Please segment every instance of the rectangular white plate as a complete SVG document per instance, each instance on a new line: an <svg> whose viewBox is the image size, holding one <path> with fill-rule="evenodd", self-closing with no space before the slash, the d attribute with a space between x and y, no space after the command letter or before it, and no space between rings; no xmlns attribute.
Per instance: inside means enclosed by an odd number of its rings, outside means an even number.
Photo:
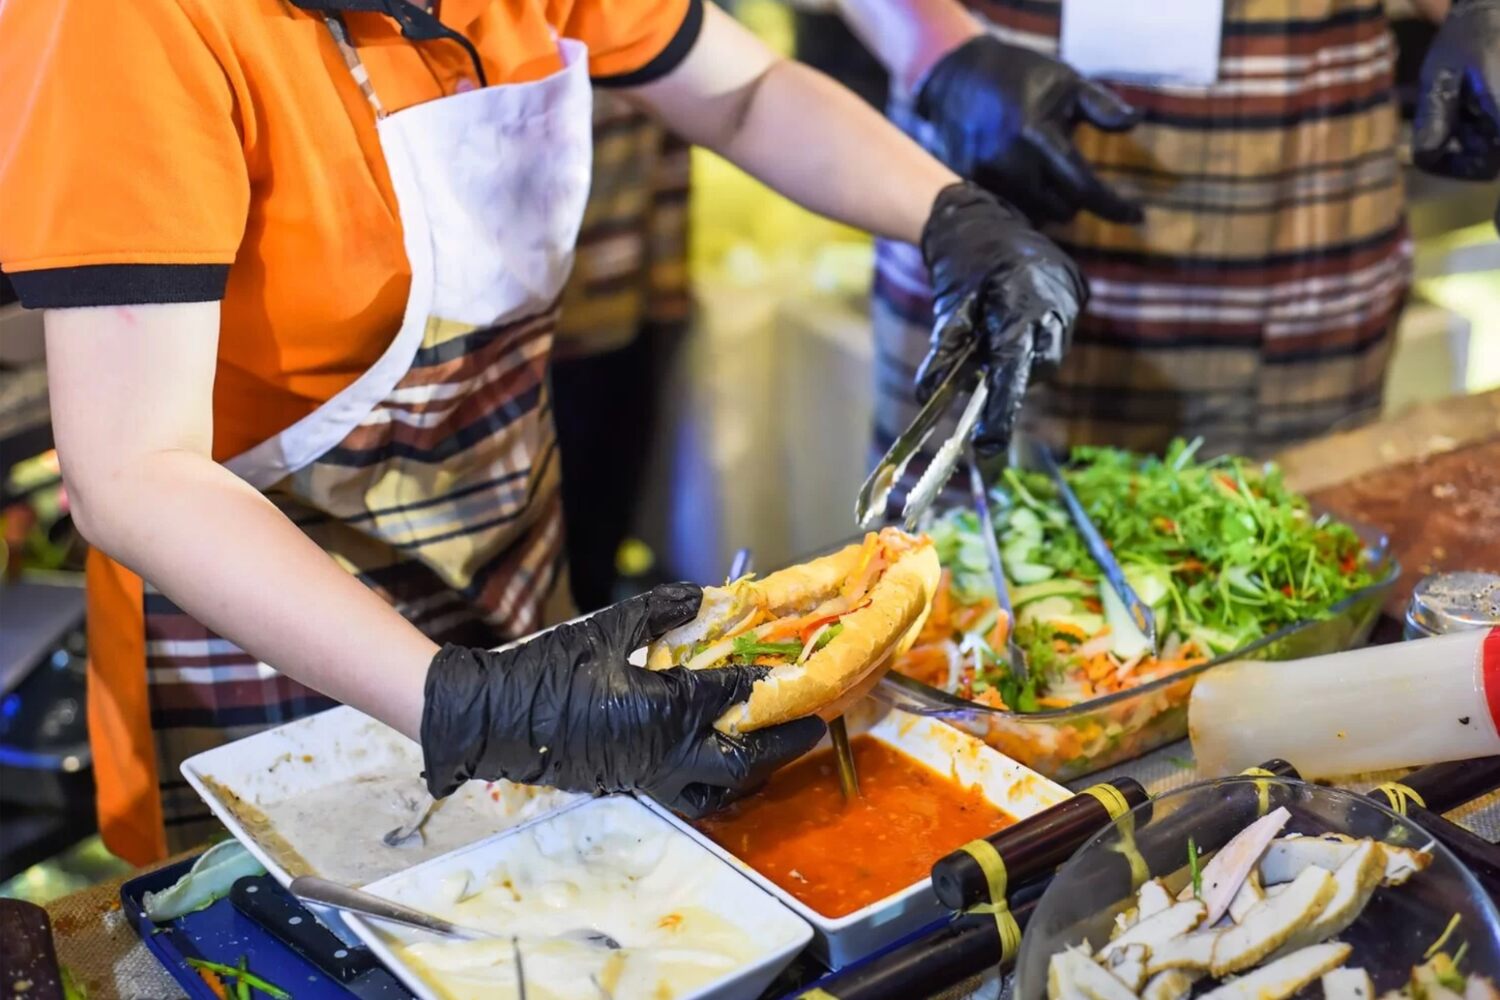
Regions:
<svg viewBox="0 0 1500 1000"><path fill-rule="evenodd" d="M503 1000L517 996L510 934L517 934L529 999L593 996L590 979L604 976L611 952L587 947L570 947L561 955L543 950L542 941L580 927L607 934L624 946L618 980L607 994L622 1000L668 996L673 1000L738 1000L759 995L811 938L809 925L635 800L615 795L577 805L372 884L367 891L477 927L507 934L493 943L448 943L423 932L353 916L347 919L354 932L422 1000L481 994ZM658 994L650 963L655 949L674 937L661 926L666 915L676 914L686 929L706 913L717 928L747 949L736 965L711 982L674 994ZM478 950L478 984L432 972L427 979L398 948L416 942L432 942L445 949ZM505 865L505 885L520 901L511 911L484 919L446 911L446 902L495 885L495 874ZM589 874L583 859L590 856L610 881L629 886L615 907L585 914ZM691 947L692 938L684 935L678 948Z"/></svg>
<svg viewBox="0 0 1500 1000"><path fill-rule="evenodd" d="M581 798L568 793L499 782L470 782L439 805L424 828L424 842L393 848L382 843L384 833L403 824L426 799L420 748L414 742L357 710L342 706L196 755L183 762L182 773L219 819L284 886L296 874L315 874L357 887L553 811Z"/></svg>
<svg viewBox="0 0 1500 1000"><path fill-rule="evenodd" d="M850 735L866 733L967 786L980 786L988 800L1019 821L1072 797L1068 790L993 749L977 739L935 719L909 714L867 698L846 715ZM932 891L929 877L848 915L835 918L818 913L659 804L650 801L650 807L809 921L815 931L811 951L835 970L942 918L946 912Z"/></svg>

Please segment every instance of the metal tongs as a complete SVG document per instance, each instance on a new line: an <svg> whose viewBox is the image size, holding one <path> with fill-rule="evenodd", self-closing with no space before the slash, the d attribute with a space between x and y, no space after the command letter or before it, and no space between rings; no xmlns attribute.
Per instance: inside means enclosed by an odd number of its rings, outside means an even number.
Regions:
<svg viewBox="0 0 1500 1000"><path fill-rule="evenodd" d="M844 716L839 716L828 723L829 734L834 748L842 795L847 802L861 796L858 779ZM726 585L742 577L751 570L751 550L742 548L736 551L732 559Z"/></svg>
<svg viewBox="0 0 1500 1000"><path fill-rule="evenodd" d="M1056 459L1046 447L1038 443L1032 450L1037 462L1052 481L1083 540L1088 551L1100 568L1110 586L1121 601L1137 627L1148 640L1153 656L1160 651L1154 614L1150 606L1141 600L1127 580L1120 565L1067 482Z"/></svg>
<svg viewBox="0 0 1500 1000"><path fill-rule="evenodd" d="M860 528L872 529L884 518L887 499L909 463L929 438L959 392L971 383L977 383L951 437L943 444L906 498L901 517L910 531L951 476L962 453L963 445L982 414L988 391L981 372L971 365L978 345L972 340L962 351L949 374L882 458L863 485L856 501L855 519Z"/></svg>

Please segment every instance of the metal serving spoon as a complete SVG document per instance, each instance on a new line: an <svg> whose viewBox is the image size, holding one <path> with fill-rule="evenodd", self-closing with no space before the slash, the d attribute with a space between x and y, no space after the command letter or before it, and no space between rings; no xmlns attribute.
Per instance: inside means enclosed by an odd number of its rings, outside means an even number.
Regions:
<svg viewBox="0 0 1500 1000"><path fill-rule="evenodd" d="M292 894L304 900L383 921L395 923L461 940L480 940L513 936L463 926L414 908L316 876L300 876L293 879L288 888ZM620 943L610 935L592 928L576 928L552 937L612 950L621 949Z"/></svg>

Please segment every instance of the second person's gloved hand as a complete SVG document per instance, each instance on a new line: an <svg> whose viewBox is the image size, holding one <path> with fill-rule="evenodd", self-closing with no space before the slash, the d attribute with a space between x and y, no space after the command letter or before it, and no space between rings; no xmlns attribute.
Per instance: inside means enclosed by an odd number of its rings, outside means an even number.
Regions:
<svg viewBox="0 0 1500 1000"><path fill-rule="evenodd" d="M1422 67L1413 141L1415 163L1426 171L1465 180L1492 180L1500 176L1500 0L1456 0L1428 52ZM1500 228L1500 207L1495 222Z"/></svg>
<svg viewBox="0 0 1500 1000"><path fill-rule="evenodd" d="M1084 78L1062 62L984 34L968 40L939 59L917 90L916 111L939 131L947 165L957 173L1014 202L1036 223L1067 221L1083 209L1117 223L1141 222L1142 210L1103 182L1074 146L1071 132L1082 121L1111 132L1126 131L1138 122L1138 114L1109 90Z"/></svg>
<svg viewBox="0 0 1500 1000"><path fill-rule="evenodd" d="M644 791L671 808L693 817L714 811L764 781L776 769L810 750L826 730L820 719L810 718L732 738L716 732L712 724L725 709L747 698L753 685L767 670L753 667L652 671L627 663L628 655L696 615L703 592L695 585L674 583L603 610L581 622L563 625L513 648L495 652L449 645L436 654L428 673L421 737L428 787L435 797L447 795L469 778L509 780L586 792Z"/></svg>
<svg viewBox="0 0 1500 1000"><path fill-rule="evenodd" d="M985 368L990 394L975 435L976 451L988 458L1009 446L1021 399L1034 368L1056 366L1066 351L1073 325L1088 296L1086 283L1073 261L1062 249L1034 228L1018 210L973 184L963 181L940 191L922 235L922 249L933 289L934 328L931 347L918 371L917 396L924 403L953 370L966 343L979 339L978 362Z"/></svg>

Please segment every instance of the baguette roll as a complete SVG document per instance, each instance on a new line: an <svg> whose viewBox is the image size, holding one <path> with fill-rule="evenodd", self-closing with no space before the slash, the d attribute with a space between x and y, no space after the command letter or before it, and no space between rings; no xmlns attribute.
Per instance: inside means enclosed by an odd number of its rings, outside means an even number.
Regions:
<svg viewBox="0 0 1500 1000"><path fill-rule="evenodd" d="M767 677L755 683L748 701L731 707L715 723L720 731L731 734L752 731L815 714L829 720L843 713L850 703L870 690L898 654L909 648L922 628L942 573L931 543L890 529L826 556L774 573L760 581L745 579L723 588L707 588L698 617L673 631L648 649L647 665L654 670L683 665L706 669L726 664L733 638L783 619L830 614L841 628L828 642L794 662L775 665ZM872 559L887 560L884 570L853 599L842 596L848 587L863 583Z"/></svg>

